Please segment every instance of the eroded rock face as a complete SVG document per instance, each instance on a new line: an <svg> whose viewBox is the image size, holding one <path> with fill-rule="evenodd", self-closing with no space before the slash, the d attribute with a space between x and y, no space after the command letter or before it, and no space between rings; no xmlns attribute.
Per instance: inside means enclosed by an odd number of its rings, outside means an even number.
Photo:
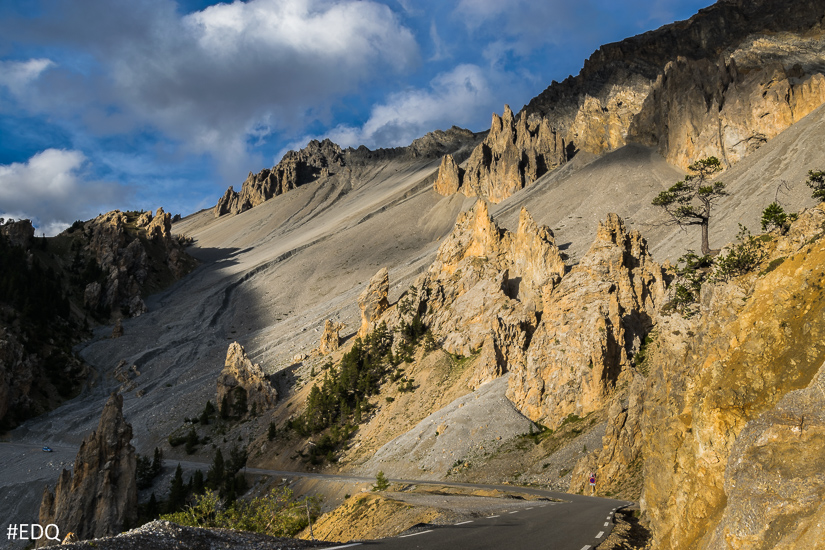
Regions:
<svg viewBox="0 0 825 550"><path fill-rule="evenodd" d="M61 533L73 532L82 540L114 535L122 531L124 526L135 521L137 513L136 463L134 447L130 444L133 429L125 420L122 413L123 396L113 393L104 407L97 430L85 438L78 452L72 472L63 469L53 494L47 486L44 492L39 515L40 525L57 524ZM38 543L38 547L57 543L44 538Z"/></svg>
<svg viewBox="0 0 825 550"><path fill-rule="evenodd" d="M239 343L235 342L229 346L224 367L217 380L217 402L222 405L225 397L229 406L234 408L238 398L238 387L245 392L247 404L249 408L255 407L259 413L272 409L275 405L277 400L277 392L259 365L253 364L247 356L243 347Z"/></svg>
<svg viewBox="0 0 825 550"><path fill-rule="evenodd" d="M381 268L370 280L366 287L359 296L358 303L361 310L362 323L358 333L358 337L363 337L373 330L384 311L389 307L388 297L389 291L389 280L387 268Z"/></svg>
<svg viewBox="0 0 825 550"><path fill-rule="evenodd" d="M703 286L700 313L687 320L675 315L661 318L650 357L651 372L646 384L643 421L644 485L643 507L650 521L657 549L715 548L800 548L810 540L821 544L822 497L825 484L822 475L821 367L825 361L825 305L820 298L821 274L825 261L825 246L818 225L825 217L825 207L804 211L787 236L780 238L768 259L787 258L767 274L753 273L731 282Z"/></svg>
<svg viewBox="0 0 825 550"><path fill-rule="evenodd" d="M507 372L515 363L523 363L526 350L537 322L537 312L543 307L545 295L549 293L564 272L564 263L549 228L537 225L526 210L522 210L518 230L513 232L499 228L490 216L485 201L478 201L473 209L460 215L453 230L440 247L435 261L399 302L404 307L393 307L385 316L389 328L397 327L402 319L408 323L415 314L419 314L446 351L466 356L481 352L476 371L469 385L474 388Z"/></svg>
<svg viewBox="0 0 825 550"><path fill-rule="evenodd" d="M128 221L126 214L117 210L102 215L86 223L83 230L85 243L82 249L85 256L94 260L104 276L101 280L88 283L84 292L84 305L91 309L106 308L111 309L118 308L130 316L139 316L147 310L141 296L153 269L168 268L174 278L182 278L191 268L193 264L171 233L171 216L160 207L154 217L143 215L138 220L151 220L144 228L146 238L163 245L166 253L165 266L152 266L146 247L138 235L127 227Z"/></svg>
<svg viewBox="0 0 825 550"><path fill-rule="evenodd" d="M11 408L24 410L32 406L32 387L36 376L45 376L41 369L36 357L26 353L23 343L11 332L4 327L0 327L0 421L4 418Z"/></svg>
<svg viewBox="0 0 825 550"><path fill-rule="evenodd" d="M612 213L605 222L600 224L596 240L582 260L545 299L544 314L530 345L524 367L515 369L506 394L525 415L554 429L570 414L582 416L605 407L612 392L620 380L625 378L631 368L631 359L638 350L665 295L665 283L663 270L649 255L645 241L638 232L627 232L621 219Z"/></svg>
<svg viewBox="0 0 825 550"><path fill-rule="evenodd" d="M689 60L681 57L667 64L662 75L657 79L643 108L629 129L631 139L657 148L668 161L685 168L696 159L715 156L731 166L801 119L825 102L825 75L803 68L799 61L810 67L807 57L825 55L825 47L819 38L812 39L784 33L778 36L765 36L749 40L733 52L712 60Z"/></svg>

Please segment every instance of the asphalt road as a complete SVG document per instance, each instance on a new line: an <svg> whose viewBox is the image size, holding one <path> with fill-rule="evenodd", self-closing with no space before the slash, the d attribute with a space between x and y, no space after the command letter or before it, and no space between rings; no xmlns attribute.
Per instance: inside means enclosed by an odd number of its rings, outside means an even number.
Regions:
<svg viewBox="0 0 825 550"><path fill-rule="evenodd" d="M450 526L429 526L412 529L398 537L340 545L334 545L329 548L382 548L404 550L418 549L437 550L500 550L544 549L549 550L592 550L607 537L613 529L613 512L631 502L549 491L535 488L509 485L485 485L398 479L389 478L391 482L421 485L453 486L477 489L495 489L507 492L527 493L559 500L563 502L536 501L534 506L517 508L490 516L477 518ZM247 473L264 474L283 477L302 477L346 481L374 481L373 478L355 476L292 472L247 468ZM200 463L180 461L183 466L198 468L209 467ZM177 464L177 460L168 460L169 465Z"/></svg>
<svg viewBox="0 0 825 550"><path fill-rule="evenodd" d="M603 499L576 500L562 503L546 503L538 501L535 506L463 522L450 526L435 526L412 531L394 538L356 543L366 548L449 550L478 549L502 549L515 550L526 549L583 550L594 548L608 536L611 530L614 510L628 503ZM350 545L338 545L330 548L350 547Z"/></svg>
<svg viewBox="0 0 825 550"><path fill-rule="evenodd" d="M529 487L506 485L483 485L397 479L389 481L420 485L454 486L478 489L496 489L507 492L528 493L559 500L563 502L536 501L534 506L524 507L523 501L518 508L450 526L427 526L413 529L397 537L342 545L331 544L329 548L354 548L358 546L377 548L451 550L478 549L502 549L513 550L528 549L583 550L593 549L608 536L613 526L612 517L615 510L629 502L555 492ZM77 449L62 445L51 445L55 453L42 453L36 444L4 442L0 448L0 462L4 467L0 479L7 484L18 478L12 470L17 466L28 470L28 476L20 472L22 478L32 476L38 463L43 470L34 478L46 480L51 485L62 467L70 467ZM256 468L246 468L247 473L277 476L286 478L299 477L346 481L373 482L374 478L353 476L267 470ZM186 468L207 470L210 464L167 459L167 466L175 467L179 461ZM37 501L42 493L42 481L29 480L36 484ZM29 520L15 512L9 521ZM32 489L19 488L27 494Z"/></svg>

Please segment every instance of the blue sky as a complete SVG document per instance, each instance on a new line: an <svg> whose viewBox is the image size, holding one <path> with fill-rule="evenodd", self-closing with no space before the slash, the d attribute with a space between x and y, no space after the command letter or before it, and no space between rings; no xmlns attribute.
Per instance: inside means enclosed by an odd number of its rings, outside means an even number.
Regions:
<svg viewBox="0 0 825 550"><path fill-rule="evenodd" d="M490 116L508 103L516 111L551 83L579 72L583 62L598 46L689 17L712 0L510 0L384 0L251 0L220 4L204 0L4 0L0 5L0 217L32 217L40 233L53 234L77 219L86 219L111 209L164 209L184 215L213 205L229 184L239 188L247 173L274 165L287 149L302 147L309 139L329 137L343 146L391 147L405 145L429 131L457 125L477 131L489 128Z"/></svg>

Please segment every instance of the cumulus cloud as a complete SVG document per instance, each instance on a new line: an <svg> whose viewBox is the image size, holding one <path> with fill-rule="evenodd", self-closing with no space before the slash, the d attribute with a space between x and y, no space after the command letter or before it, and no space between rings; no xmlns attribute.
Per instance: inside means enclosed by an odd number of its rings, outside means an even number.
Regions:
<svg viewBox="0 0 825 550"><path fill-rule="evenodd" d="M20 219L25 218L32 219L39 233L44 232L48 235L56 234L79 217L91 217L125 199L126 189L116 184L84 180L84 167L87 159L80 151L48 149L34 155L27 162L0 165L0 207L3 211L0 217Z"/></svg>
<svg viewBox="0 0 825 550"><path fill-rule="evenodd" d="M17 94L23 93L28 84L36 79L46 70L54 65L54 62L48 59L39 58L22 61L0 61L0 85L7 87L12 93Z"/></svg>
<svg viewBox="0 0 825 550"><path fill-rule="evenodd" d="M447 72L437 75L426 88L416 88L389 95L386 101L373 106L368 120L361 126L339 125L323 136L307 136L292 143L291 149L303 147L308 140L326 137L344 147L365 145L371 148L409 145L413 140L437 128L446 129L453 125L474 126L478 124L480 111L486 119L493 106L493 96L489 77L482 68L471 64L462 64Z"/></svg>
<svg viewBox="0 0 825 550"><path fill-rule="evenodd" d="M373 1L337 0L253 0L216 5L182 16L173 0L148 0L144 2L113 3L108 0L46 0L43 11L48 19L23 32L8 24L1 30L16 38L71 46L93 56L92 70L63 67L61 71L50 70L29 107L42 112L81 109L85 125L100 134L132 131L148 124L184 144L193 152L206 152L218 159L225 171L237 175L248 168L247 141L273 131L298 128L344 94L353 92L366 82L415 65L419 60L418 45L411 31L402 25L388 6Z"/></svg>

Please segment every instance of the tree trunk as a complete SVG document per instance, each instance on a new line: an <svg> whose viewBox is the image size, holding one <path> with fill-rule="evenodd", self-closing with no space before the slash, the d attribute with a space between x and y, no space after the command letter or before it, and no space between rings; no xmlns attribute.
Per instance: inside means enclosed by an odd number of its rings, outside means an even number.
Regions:
<svg viewBox="0 0 825 550"><path fill-rule="evenodd" d="M711 255L711 251L709 245L709 218L704 218L701 223L701 231L702 235L701 250L703 256Z"/></svg>
<svg viewBox="0 0 825 550"><path fill-rule="evenodd" d="M701 252L703 256L715 256L722 250L718 249L710 249L709 244L709 217L702 220L701 224L702 235Z"/></svg>

